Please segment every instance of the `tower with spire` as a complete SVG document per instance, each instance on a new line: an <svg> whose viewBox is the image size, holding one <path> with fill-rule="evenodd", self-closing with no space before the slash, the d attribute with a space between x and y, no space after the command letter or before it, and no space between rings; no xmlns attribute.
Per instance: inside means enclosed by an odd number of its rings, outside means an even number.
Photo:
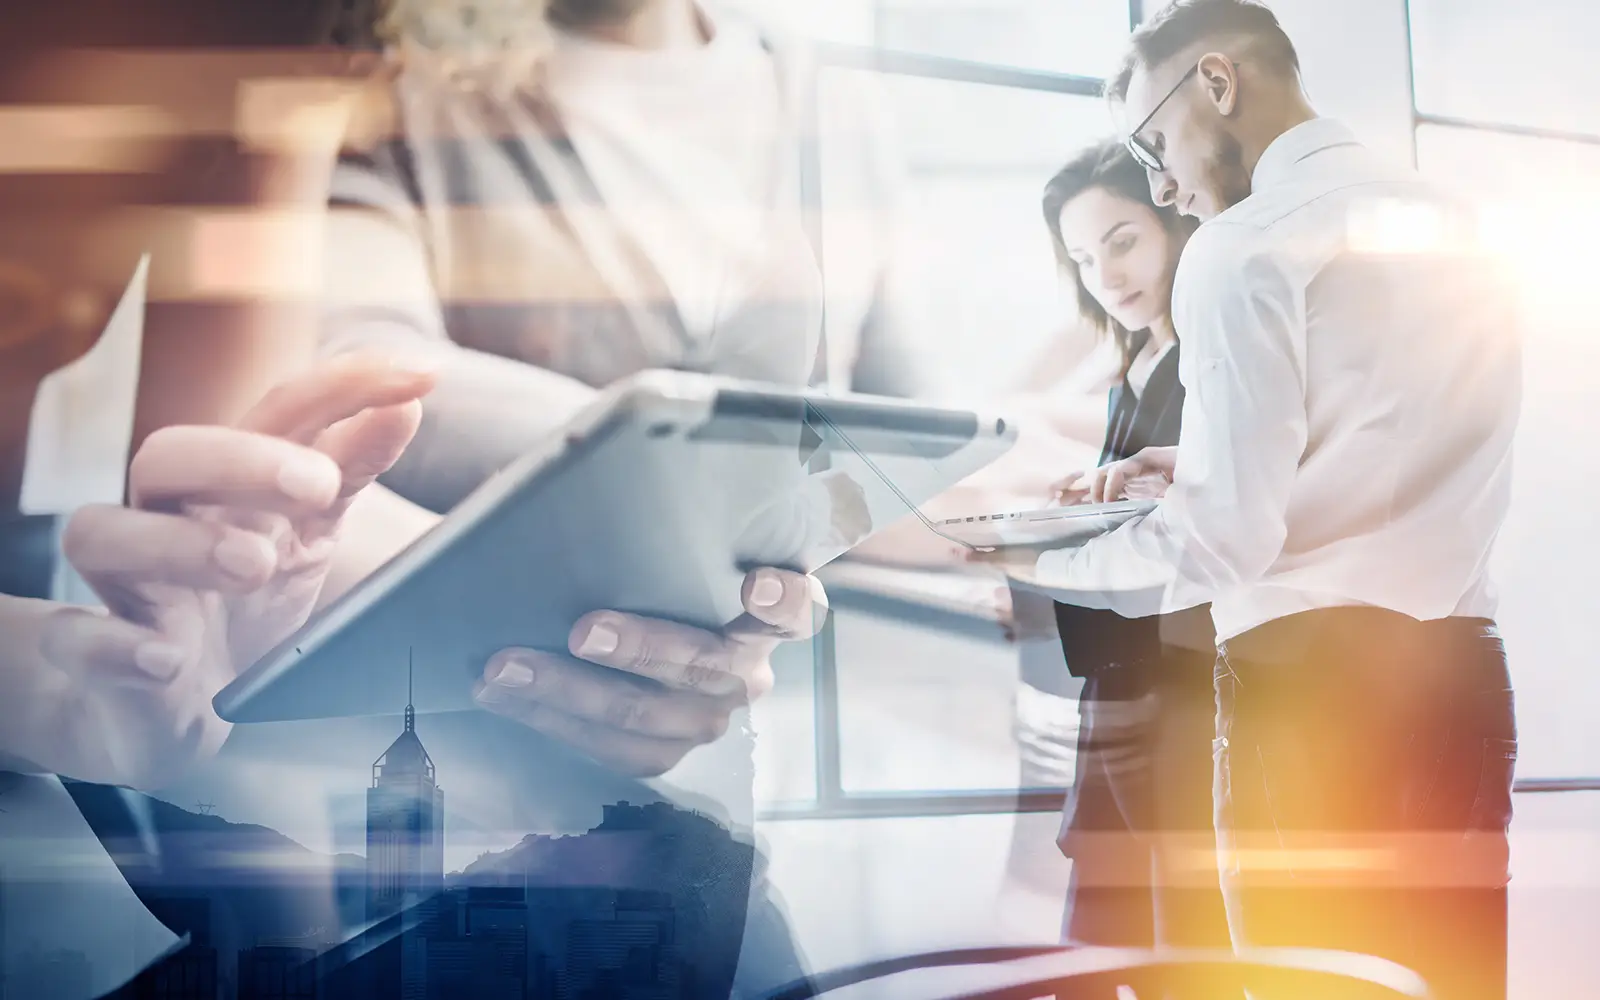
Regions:
<svg viewBox="0 0 1600 1000"><path fill-rule="evenodd" d="M402 733L372 765L372 778L367 797L367 918L375 922L405 909L412 909L438 894L443 888L443 790L438 786L435 765L417 735L410 666L408 662L408 696Z"/></svg>
<svg viewBox="0 0 1600 1000"><path fill-rule="evenodd" d="M373 764L367 798L367 918L375 923L398 915L402 927L398 941L397 966L371 970L375 981L368 983L370 995L400 996L401 1000L426 1000L428 979L426 932L443 886L443 791L438 786L435 764L417 736L413 688L414 670L408 653L408 693L403 732Z"/></svg>

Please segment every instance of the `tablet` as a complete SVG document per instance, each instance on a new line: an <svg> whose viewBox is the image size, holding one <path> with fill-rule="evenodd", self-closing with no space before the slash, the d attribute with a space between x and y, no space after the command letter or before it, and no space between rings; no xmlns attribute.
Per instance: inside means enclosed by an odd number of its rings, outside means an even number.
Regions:
<svg viewBox="0 0 1600 1000"><path fill-rule="evenodd" d="M426 535L335 602L217 695L214 705L223 719L241 723L393 713L407 695L408 660L415 663L413 702L420 712L474 709L471 691L488 660L501 649L516 646L566 653L569 628L585 613L608 608L716 630L740 616L743 575L759 565L813 571L1004 454L1016 432L1001 419L896 400L789 390L687 373L647 372L616 384L561 431L483 484Z"/></svg>
<svg viewBox="0 0 1600 1000"><path fill-rule="evenodd" d="M1080 544L1109 531L1134 518L1146 515L1156 509L1160 501L1150 499L1051 507L1030 511L989 514L946 519L932 526L940 535L964 545L984 549L1018 546L1065 547Z"/></svg>

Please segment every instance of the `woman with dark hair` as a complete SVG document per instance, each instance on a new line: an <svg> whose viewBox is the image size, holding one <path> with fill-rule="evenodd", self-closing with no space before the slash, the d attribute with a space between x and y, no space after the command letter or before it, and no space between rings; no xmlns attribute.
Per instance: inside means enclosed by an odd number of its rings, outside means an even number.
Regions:
<svg viewBox="0 0 1600 1000"><path fill-rule="evenodd" d="M1083 680L1075 778L1058 843L1073 862L1064 935L1070 941L1121 946L1229 947L1216 867L1211 812L1212 666L1214 646L1208 606L1157 618L1127 619L1111 612L1056 604L1055 613L1068 670ZM1109 391L1107 424L1100 465L1126 458L1147 447L1177 444L1184 394L1177 375L1179 346L1170 310L1176 264L1194 224L1150 200L1145 172L1118 143L1109 141L1090 147L1061 169L1046 186L1042 208L1062 272L1074 282L1081 315L1116 342L1120 361ZM1081 502L1088 490L1077 475L1064 479L1056 495L1063 502Z"/></svg>

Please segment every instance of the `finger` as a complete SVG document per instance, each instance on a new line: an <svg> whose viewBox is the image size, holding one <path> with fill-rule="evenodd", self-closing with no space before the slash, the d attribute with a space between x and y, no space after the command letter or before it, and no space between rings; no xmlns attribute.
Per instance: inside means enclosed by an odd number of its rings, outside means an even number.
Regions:
<svg viewBox="0 0 1600 1000"><path fill-rule="evenodd" d="M486 668L479 696L480 703L508 702L548 708L572 718L651 739L697 744L714 741L726 731L729 715L743 700L735 697L715 698L643 682L632 676L536 651L515 649L498 654Z"/></svg>
<svg viewBox="0 0 1600 1000"><path fill-rule="evenodd" d="M262 586L277 568L278 552L265 537L233 526L184 517L98 504L78 510L69 521L63 535L63 550L70 563L113 609L136 619L143 617L137 607L127 605L132 587L151 584L164 584L228 592L244 593Z"/></svg>
<svg viewBox="0 0 1600 1000"><path fill-rule="evenodd" d="M1062 506L1077 504L1087 497L1089 492L1087 488L1078 486L1068 488L1058 489L1052 497L1053 502Z"/></svg>
<svg viewBox="0 0 1600 1000"><path fill-rule="evenodd" d="M726 630L742 635L767 635L781 639L801 639L816 635L825 621L829 610L828 598L822 584L812 576L771 568L759 568L747 574L742 587L742 600L746 613Z"/></svg>
<svg viewBox="0 0 1600 1000"><path fill-rule="evenodd" d="M350 499L390 469L407 448L420 425L422 414L420 402L414 401L371 409L335 424L318 438L316 448L334 461L342 472L341 498Z"/></svg>
<svg viewBox="0 0 1600 1000"><path fill-rule="evenodd" d="M660 682L664 685L716 697L747 698L751 679L760 669L760 655L723 636L688 626L605 610L581 617L569 634L569 649L576 658Z"/></svg>
<svg viewBox="0 0 1600 1000"><path fill-rule="evenodd" d="M1121 499L1126 486L1127 476L1131 469L1132 462L1119 462L1110 467L1107 473L1105 488L1105 503Z"/></svg>
<svg viewBox="0 0 1600 1000"><path fill-rule="evenodd" d="M486 710L513 720L572 748L616 771L629 777L655 777L671 769L697 744L688 741L668 741L619 731L568 715L543 704L511 699L483 699L483 685L479 684L479 704Z"/></svg>
<svg viewBox="0 0 1600 1000"><path fill-rule="evenodd" d="M1110 466L1101 466L1095 470L1093 480L1089 492L1090 503L1101 503L1106 502L1106 492L1107 480Z"/></svg>
<svg viewBox="0 0 1600 1000"><path fill-rule="evenodd" d="M1087 474L1084 470L1077 470L1063 477L1052 484L1052 488L1059 491L1072 491L1084 488L1083 483Z"/></svg>
<svg viewBox="0 0 1600 1000"><path fill-rule="evenodd" d="M339 495L341 474L337 464L315 450L270 436L230 428L210 426L167 427L152 434L135 455L128 474L132 505L151 510L175 510L186 504L212 505L293 513L326 510Z"/></svg>
<svg viewBox="0 0 1600 1000"><path fill-rule="evenodd" d="M41 651L50 663L81 682L141 686L172 681L186 664L187 658L182 649L168 642L157 632L107 614L80 607L62 607L50 615L41 632Z"/></svg>
<svg viewBox="0 0 1600 1000"><path fill-rule="evenodd" d="M274 388L240 420L242 428L308 445L326 429L367 409L399 405L421 398L434 384L434 367L423 359L389 358L364 352L342 355Z"/></svg>

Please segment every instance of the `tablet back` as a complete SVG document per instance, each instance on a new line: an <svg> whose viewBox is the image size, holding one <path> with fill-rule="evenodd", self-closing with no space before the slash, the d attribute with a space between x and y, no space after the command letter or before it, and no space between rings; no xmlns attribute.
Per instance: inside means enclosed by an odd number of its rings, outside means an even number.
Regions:
<svg viewBox="0 0 1600 1000"><path fill-rule="evenodd" d="M565 652L570 628L584 613L607 608L716 629L740 616L744 572L763 564L810 572L907 513L906 502L921 503L998 458L1015 438L1012 429L974 414L864 397L835 397L772 389L682 373L647 373L618 386L560 434L486 483L430 533L324 611L220 694L215 705L224 719L247 722L389 713L405 683L408 658L416 664L414 702L422 713L473 708L472 686L493 654L510 646Z"/></svg>

